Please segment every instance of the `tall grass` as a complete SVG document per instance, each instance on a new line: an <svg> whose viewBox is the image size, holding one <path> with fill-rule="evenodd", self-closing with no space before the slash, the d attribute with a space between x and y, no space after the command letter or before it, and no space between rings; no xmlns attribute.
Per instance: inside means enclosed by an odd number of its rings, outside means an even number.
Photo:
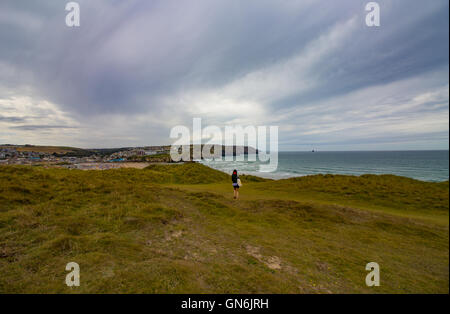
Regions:
<svg viewBox="0 0 450 314"><path fill-rule="evenodd" d="M231 198L231 181L228 175L195 163L169 165L152 165L145 169L115 169L103 171L88 171L18 166L0 166L0 293L115 293L119 292L150 293L420 293L448 293L449 226L415 218L395 215L401 208L448 216L448 183L428 183L392 176L318 176L276 181L243 176L242 200L236 201ZM381 269L381 286L369 288L365 284L365 264L372 261L379 262ZM69 288L65 284L65 264L73 261L79 263L81 270L81 286ZM358 205L349 205L349 201L366 206L379 204L392 211L374 212L364 210ZM326 198L333 199L332 203L321 202Z"/></svg>

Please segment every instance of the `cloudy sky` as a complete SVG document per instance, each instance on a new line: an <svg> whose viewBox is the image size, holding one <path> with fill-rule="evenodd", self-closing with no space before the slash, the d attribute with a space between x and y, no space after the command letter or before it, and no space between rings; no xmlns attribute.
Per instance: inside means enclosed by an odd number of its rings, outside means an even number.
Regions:
<svg viewBox="0 0 450 314"><path fill-rule="evenodd" d="M192 117L201 117L204 125L278 125L280 150L348 150L449 149L449 0L402 0L378 1L381 9L381 27L367 27L365 6L368 1L354 0L160 0L78 0L81 10L81 27L66 27L65 1L43 0L0 0L0 143L66 145L88 148L170 144L169 130L176 125L192 126Z"/></svg>

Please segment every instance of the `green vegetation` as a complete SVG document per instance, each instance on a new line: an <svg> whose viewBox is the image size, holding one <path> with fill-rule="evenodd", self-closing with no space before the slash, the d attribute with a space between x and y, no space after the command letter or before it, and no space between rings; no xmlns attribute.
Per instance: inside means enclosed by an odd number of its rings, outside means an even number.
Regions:
<svg viewBox="0 0 450 314"><path fill-rule="evenodd" d="M127 168L102 171L87 171L37 167L0 166L0 293L287 293L449 293L449 212L448 183L429 183L393 176L315 176L276 181L249 176L240 176L244 184L239 201L232 200L230 176L195 163L169 165L153 164L143 170ZM365 286L365 264L373 261L379 263L381 270L381 287ZM69 288L65 285L66 263L76 261L81 267L81 286Z"/></svg>
<svg viewBox="0 0 450 314"><path fill-rule="evenodd" d="M46 153L53 154L51 153L61 154L72 153L76 152L83 151L82 149L72 147L52 146L44 146L26 145L20 146L4 145L0 145L0 149L3 148L13 148L20 152L37 152Z"/></svg>

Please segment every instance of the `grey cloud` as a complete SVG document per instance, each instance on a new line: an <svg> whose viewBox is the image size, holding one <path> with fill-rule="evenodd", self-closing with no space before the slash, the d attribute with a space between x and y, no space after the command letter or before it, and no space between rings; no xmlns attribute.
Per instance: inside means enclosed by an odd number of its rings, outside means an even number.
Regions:
<svg viewBox="0 0 450 314"><path fill-rule="evenodd" d="M26 121L26 118L22 117L8 116L4 116L0 115L0 122L9 122L11 123L22 122Z"/></svg>
<svg viewBox="0 0 450 314"><path fill-rule="evenodd" d="M90 121L93 117L111 114L130 116L149 113L161 117L166 115L164 106L173 102L172 115L187 120L186 111L173 100L180 95L198 91L219 90L250 73L281 63L303 53L311 43L352 18L356 19L356 25L349 36L329 55L297 74L313 83L307 88L285 94L281 92L268 100L262 99L270 118L267 122L276 121L278 114L324 102L359 90L415 77L425 77L427 73L440 71L441 75L423 83L431 88L448 84L448 6L448 0L421 1L401 0L397 1L379 0L381 8L381 28L366 28L364 6L368 1L359 0L327 1L242 1L238 0L224 1L153 1L135 0L129 1L79 0L81 8L81 28L69 28L64 25L64 3L51 0L35 1L5 0L0 3L0 69L9 69L0 75L0 87L4 86L17 91L23 86L31 86L34 97L48 100L83 121ZM16 126L17 129L37 130L46 126ZM448 105L433 110L448 112ZM159 126L158 133L169 134ZM336 110L331 105L329 113L333 115ZM427 105L418 109L426 112ZM437 103L429 103L429 108Z"/></svg>
<svg viewBox="0 0 450 314"><path fill-rule="evenodd" d="M16 125L18 126L13 126L9 128L11 129L15 129L25 131L45 130L60 129L69 129L76 128L72 126L56 125Z"/></svg>
<svg viewBox="0 0 450 314"><path fill-rule="evenodd" d="M0 39L9 43L8 47L2 48L1 57L6 61L31 70L33 74L32 82L51 100L71 111L87 115L106 112L138 112L158 109L160 96L193 88L209 88L226 83L250 71L298 53L311 41L338 23L358 15L361 25L349 44L310 72L310 80L319 80L321 88L298 95L292 95L280 103L285 105L306 102L343 93L366 86L399 79L447 64L448 49L441 43L448 33L448 10L443 10L449 5L444 1L433 1L424 14L422 6L410 1L401 1L395 6L389 6L387 1L380 1L381 7L386 6L382 20L383 26L378 30L372 30L364 26L364 1L346 1L325 5L314 2L292 2L291 6L275 1L244 2L240 1L185 1L132 1L127 4L103 1L80 1L82 12L82 28L69 30L62 22L65 12L60 4L45 2L40 8L36 4L21 15L25 18L29 15L42 20L43 26L35 33L22 26L27 21L18 21L18 26L2 30ZM6 1L1 8L3 12L24 10L23 1ZM399 26L394 22L400 18L407 18L406 22Z"/></svg>

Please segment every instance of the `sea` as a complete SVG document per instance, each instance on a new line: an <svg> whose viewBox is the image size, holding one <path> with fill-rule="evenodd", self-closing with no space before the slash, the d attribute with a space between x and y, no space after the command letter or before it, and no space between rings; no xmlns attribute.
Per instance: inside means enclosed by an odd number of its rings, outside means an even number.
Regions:
<svg viewBox="0 0 450 314"><path fill-rule="evenodd" d="M423 181L438 182L449 180L449 150L437 150L433 151L340 151L278 152L278 165L276 171L270 172L261 172L259 169L262 162L258 161L249 161L251 155L246 155L244 161L206 160L198 161L209 167L231 174L234 168L240 173L275 179L281 179L301 176L321 174L343 174L348 175L379 174L390 174L412 178Z"/></svg>

